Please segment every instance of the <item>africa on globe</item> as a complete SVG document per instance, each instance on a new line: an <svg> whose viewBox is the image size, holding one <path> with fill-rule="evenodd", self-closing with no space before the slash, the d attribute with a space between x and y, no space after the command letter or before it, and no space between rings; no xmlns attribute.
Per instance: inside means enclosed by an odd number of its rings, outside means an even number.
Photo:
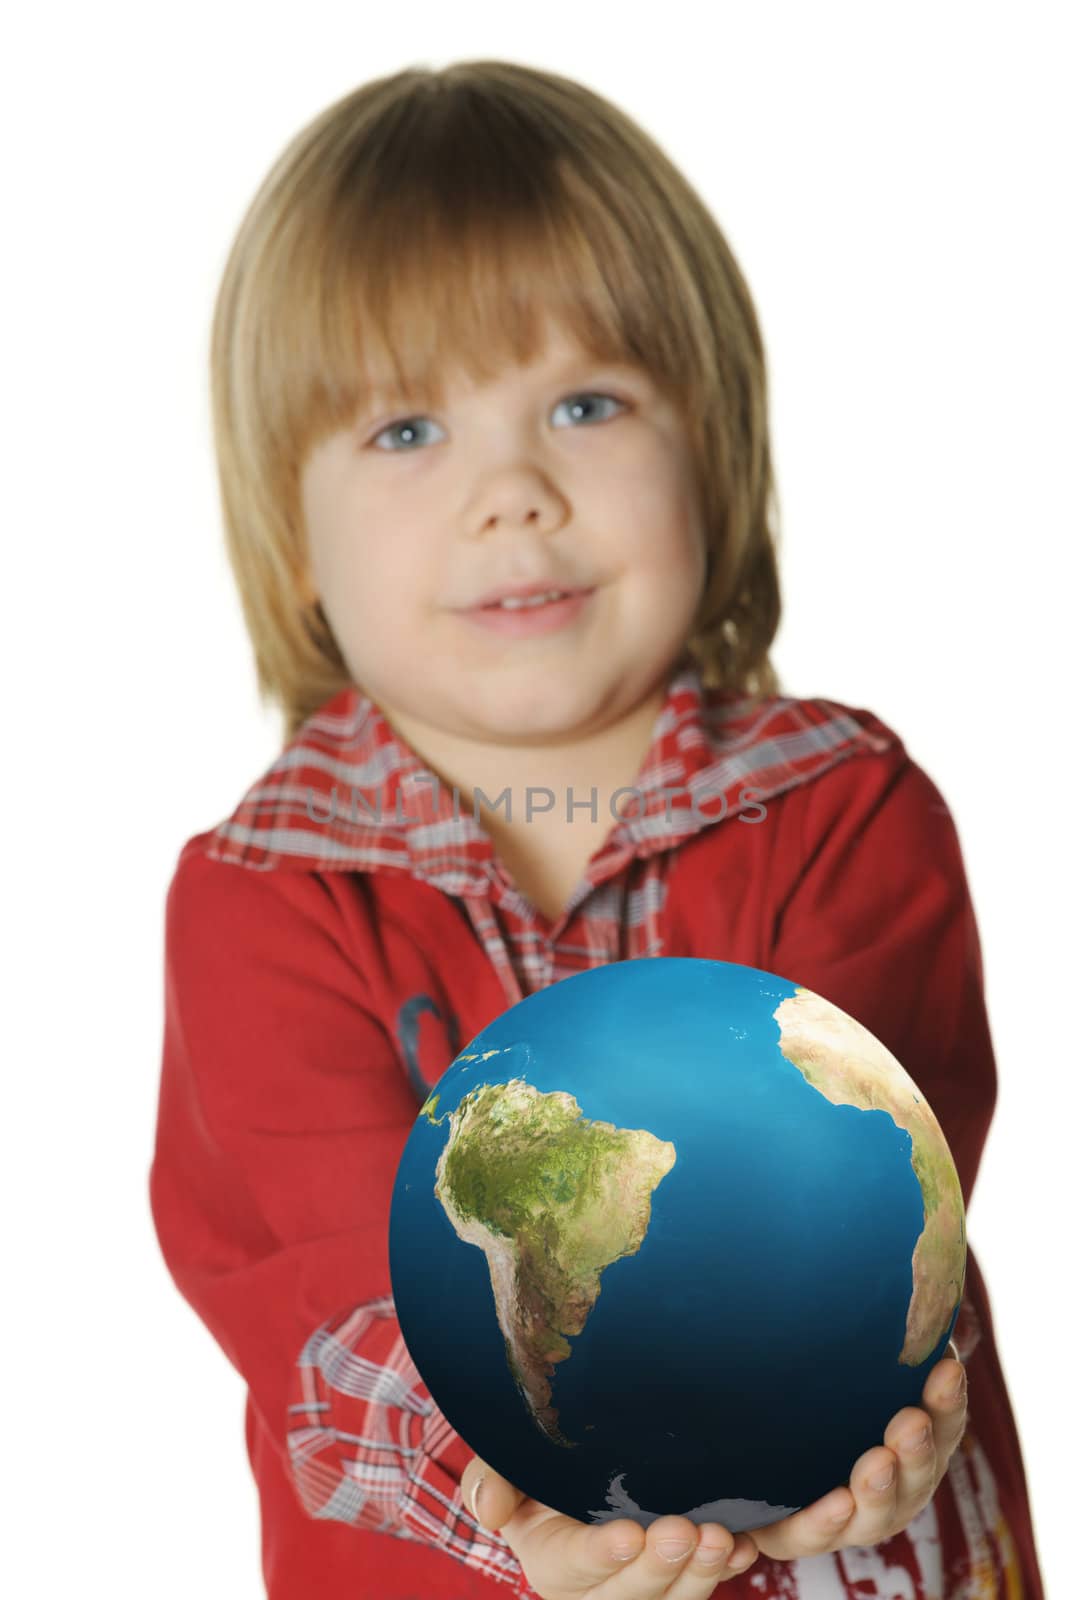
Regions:
<svg viewBox="0 0 1065 1600"><path fill-rule="evenodd" d="M736 1533L779 1520L847 1481L856 1458L877 1443L900 1407L920 1404L925 1377L946 1352L965 1284L965 1220L961 1185L939 1122L905 1067L862 1023L809 989L763 970L724 961L656 957L611 963L565 978L501 1013L451 1062L417 1117L398 1165L390 1211L389 1262L396 1316L414 1363L441 1412L472 1450L524 1493L586 1524L628 1517L646 1526L668 1513L721 1524Z"/></svg>

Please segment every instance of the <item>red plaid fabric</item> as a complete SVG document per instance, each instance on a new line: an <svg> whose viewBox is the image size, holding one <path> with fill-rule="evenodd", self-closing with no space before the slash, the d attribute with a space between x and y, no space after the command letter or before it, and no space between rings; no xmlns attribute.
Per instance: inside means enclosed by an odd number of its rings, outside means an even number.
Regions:
<svg viewBox="0 0 1065 1600"><path fill-rule="evenodd" d="M372 702L351 687L314 714L227 819L184 845L167 897L166 1022L151 1200L159 1241L176 1284L248 1383L247 1444L262 1503L262 1566L271 1600L429 1600L531 1590L505 1539L479 1528L462 1503L459 1481L472 1452L441 1415L414 1367L395 1319L387 1271L387 1220L392 1184L409 1129L429 1092L461 1047L505 1007L576 970L652 954L741 961L791 978L836 1002L877 1034L923 1088L949 1140L968 1203L993 1109L997 1081L984 1004L979 942L954 823L936 787L874 714L823 699L757 698L706 689L688 657L677 669L638 777L563 914L552 923L519 892L475 816L428 771ZM1020 1448L997 1355L987 1292L971 1248L965 1294L954 1337L969 1372L969 1431L933 1501L902 1533L878 1546L793 1562L760 1561L728 1590L739 1598L960 1600L979 1595L1043 1600Z"/></svg>

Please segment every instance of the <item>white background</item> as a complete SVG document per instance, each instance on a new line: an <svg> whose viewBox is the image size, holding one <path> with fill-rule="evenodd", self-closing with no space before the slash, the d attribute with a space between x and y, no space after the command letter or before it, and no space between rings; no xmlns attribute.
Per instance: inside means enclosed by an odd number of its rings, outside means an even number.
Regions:
<svg viewBox="0 0 1065 1600"><path fill-rule="evenodd" d="M253 4L40 6L7 23L3 70L5 671L9 1037L4 1183L7 1408L0 1586L20 1600L93 1590L117 1597L260 1599L257 1498L243 1448L243 1383L173 1287L154 1242L147 1188L159 1082L163 897L183 840L223 818L279 750L280 721L260 713L234 585L224 561L207 407L207 332L217 280L241 214L280 148L322 107L368 78L409 66L496 55L578 77L634 114L692 179L723 226L754 292L768 350L775 457L782 504L784 620L773 655L789 693L823 695L878 712L940 786L959 826L982 938L1001 1093L968 1223L987 1281L1025 1453L1049 1594L1065 1580L1059 1541L1061 1382L1054 1330L1060 1248L1061 738L1059 719L1062 511L1061 47L1049 6L703 4L687 6Z"/></svg>

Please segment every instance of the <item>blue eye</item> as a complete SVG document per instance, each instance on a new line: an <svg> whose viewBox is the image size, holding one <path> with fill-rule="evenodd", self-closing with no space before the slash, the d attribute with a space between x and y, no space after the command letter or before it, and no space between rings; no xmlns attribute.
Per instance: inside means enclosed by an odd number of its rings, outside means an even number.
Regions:
<svg viewBox="0 0 1065 1600"><path fill-rule="evenodd" d="M380 430L370 442L375 446L393 436L406 436L404 444L383 444L380 448L397 453L410 453L411 435L417 435L417 429L431 420L424 416L413 416L402 418ZM581 421L588 415L590 401L594 410L594 403L604 401L617 407L623 407L625 403L611 395L594 391L575 393L560 401L556 410L560 407L580 406L582 413ZM417 448L416 436L412 447ZM594 416L592 420L603 420Z"/></svg>
<svg viewBox="0 0 1065 1600"><path fill-rule="evenodd" d="M371 442L375 444L379 441L393 435L407 434L417 430L418 426L428 421L425 417L412 416L407 418L403 418L379 431ZM387 445L385 449L394 451L398 449L399 453L409 453L403 446Z"/></svg>
<svg viewBox="0 0 1065 1600"><path fill-rule="evenodd" d="M562 406L580 405L586 412L588 400L593 402L605 400L614 405L620 406L624 403L609 394L591 391L578 393L567 397L558 404Z"/></svg>

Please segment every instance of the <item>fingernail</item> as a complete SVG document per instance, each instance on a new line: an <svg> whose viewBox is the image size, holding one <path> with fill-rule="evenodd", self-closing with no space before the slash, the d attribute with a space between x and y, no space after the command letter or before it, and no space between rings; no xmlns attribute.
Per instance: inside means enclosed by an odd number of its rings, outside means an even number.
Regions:
<svg viewBox="0 0 1065 1600"><path fill-rule="evenodd" d="M889 1466L882 1476L875 1478L871 1480L871 1487L875 1490L884 1490L892 1483L894 1476L894 1468Z"/></svg>
<svg viewBox="0 0 1065 1600"><path fill-rule="evenodd" d="M475 1484L471 1494L471 1505L475 1519L480 1523L480 1519L478 1501L480 1493L486 1480L486 1474L482 1473Z"/></svg>
<svg viewBox="0 0 1065 1600"><path fill-rule="evenodd" d="M682 1559L694 1549L694 1542L680 1539L665 1539L656 1542L656 1551L662 1558L668 1562L674 1563Z"/></svg>
<svg viewBox="0 0 1065 1600"><path fill-rule="evenodd" d="M727 1547L721 1546L704 1545L700 1544L697 1548L695 1554L695 1560L701 1564L710 1565L721 1562L725 1555Z"/></svg>
<svg viewBox="0 0 1065 1600"><path fill-rule="evenodd" d="M964 1372L956 1387L951 1391L948 1397L951 1403L956 1403L962 1398L965 1393L967 1385L967 1378Z"/></svg>
<svg viewBox="0 0 1065 1600"><path fill-rule="evenodd" d="M917 1453L927 1448L931 1442L931 1430L927 1427L919 1433L906 1438L903 1442L903 1449L910 1453Z"/></svg>
<svg viewBox="0 0 1065 1600"><path fill-rule="evenodd" d="M612 1549L611 1554L612 1559L623 1562L633 1559L640 1553L640 1547L636 1546L625 1546Z"/></svg>

